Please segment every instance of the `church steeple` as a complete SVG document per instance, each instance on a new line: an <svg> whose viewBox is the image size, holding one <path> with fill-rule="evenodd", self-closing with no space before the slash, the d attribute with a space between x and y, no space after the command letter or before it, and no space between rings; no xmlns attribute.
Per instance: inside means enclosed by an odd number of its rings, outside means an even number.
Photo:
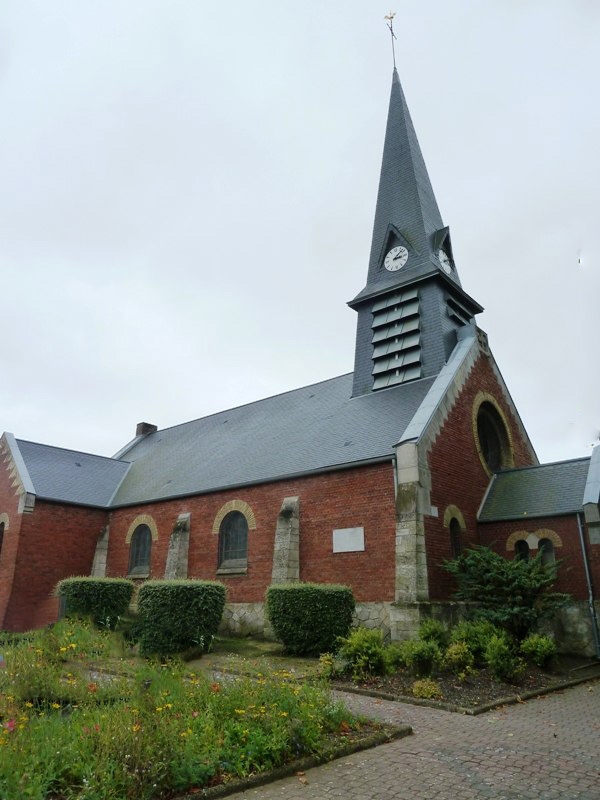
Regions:
<svg viewBox="0 0 600 800"><path fill-rule="evenodd" d="M473 315L483 309L462 291L453 257L449 229L444 227L397 72L394 68L366 286L349 304L359 313L355 368L354 395L438 373L456 341L456 328L472 322Z"/></svg>

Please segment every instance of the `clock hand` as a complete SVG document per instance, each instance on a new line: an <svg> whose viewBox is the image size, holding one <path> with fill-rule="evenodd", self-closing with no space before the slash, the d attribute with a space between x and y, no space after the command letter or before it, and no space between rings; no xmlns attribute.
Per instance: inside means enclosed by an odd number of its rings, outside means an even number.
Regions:
<svg viewBox="0 0 600 800"><path fill-rule="evenodd" d="M403 253L401 251L398 255L394 256L393 260L397 260L402 257L403 257Z"/></svg>

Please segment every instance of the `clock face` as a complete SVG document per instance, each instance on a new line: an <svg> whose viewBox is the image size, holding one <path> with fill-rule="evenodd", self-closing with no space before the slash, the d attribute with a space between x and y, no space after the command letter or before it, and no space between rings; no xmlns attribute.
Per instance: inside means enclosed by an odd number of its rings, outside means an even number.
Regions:
<svg viewBox="0 0 600 800"><path fill-rule="evenodd" d="M449 257L446 252L442 249L437 251L437 256L443 270L449 275L452 271L452 265Z"/></svg>
<svg viewBox="0 0 600 800"><path fill-rule="evenodd" d="M403 246L396 246L389 251L384 260L384 266L389 271L396 271L402 268L406 263L408 259L408 250Z"/></svg>

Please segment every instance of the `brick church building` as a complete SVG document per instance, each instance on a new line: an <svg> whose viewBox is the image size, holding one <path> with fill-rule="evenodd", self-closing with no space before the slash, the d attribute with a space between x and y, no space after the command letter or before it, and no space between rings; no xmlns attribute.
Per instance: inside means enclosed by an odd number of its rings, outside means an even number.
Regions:
<svg viewBox="0 0 600 800"><path fill-rule="evenodd" d="M357 314L354 372L163 430L141 422L133 439L111 458L26 441L6 432L0 441L0 629L23 630L55 621L60 608L52 590L62 577L77 575L218 579L227 586L226 626L237 633L264 633L263 599L271 582L308 581L343 583L353 587L360 622L383 627L396 640L413 634L423 616L451 614L452 581L441 564L473 544L488 544L509 559L542 553L544 559L561 559L557 589L571 593L574 602L558 617L556 633L564 648L592 653L598 649L594 620L595 588L600 592L600 446L588 457L541 466L476 317L483 308L462 288L448 227L443 224L397 73L394 69L366 284L348 304Z"/></svg>

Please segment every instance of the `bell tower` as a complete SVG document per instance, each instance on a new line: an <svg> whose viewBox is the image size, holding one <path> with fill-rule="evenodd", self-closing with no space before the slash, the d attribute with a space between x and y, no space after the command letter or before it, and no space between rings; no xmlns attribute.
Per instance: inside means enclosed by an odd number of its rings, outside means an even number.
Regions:
<svg viewBox="0 0 600 800"><path fill-rule="evenodd" d="M380 390L409 381L436 375L444 365L457 342L457 330L465 325L474 325L474 315L482 311L482 307L463 291L455 264L449 228L444 226L423 158L396 68L394 68L366 285L349 304L358 313L353 391L353 396Z"/></svg>

